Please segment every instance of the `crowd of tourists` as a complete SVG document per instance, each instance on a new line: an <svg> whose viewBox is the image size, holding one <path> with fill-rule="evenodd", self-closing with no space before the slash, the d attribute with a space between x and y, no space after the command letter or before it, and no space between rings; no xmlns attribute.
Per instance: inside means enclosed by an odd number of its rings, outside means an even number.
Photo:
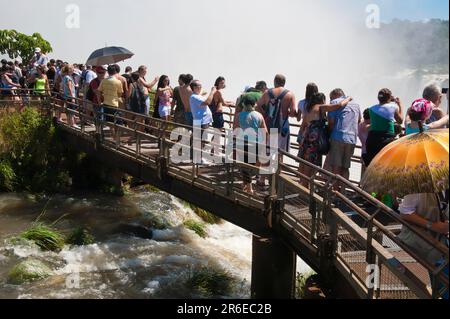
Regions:
<svg viewBox="0 0 450 319"><path fill-rule="evenodd" d="M222 131L225 126L224 108L235 108L230 127L255 132L254 137L246 136L244 142L244 152L248 154L251 144L259 144L259 136L275 129L278 134L278 148L290 153L291 123L296 122L300 124L297 140L299 158L348 179L351 165L357 145L361 143L361 163L364 171L383 148L401 136L434 129L448 127L450 117L441 109L443 96L449 93L433 84L424 89L421 97L413 101L408 108L389 88L384 88L374 95L374 105L363 110L358 101L339 88L333 89L327 97L315 83L308 83L304 97L298 103L294 93L286 89L286 78L280 74L275 76L272 89L263 81L258 81L253 87L247 86L235 102L225 100L226 79L219 76L210 90L205 91L201 81L190 74L182 74L178 77L177 86L173 88L167 75L156 76L147 81L148 71L147 66L141 66L135 71L127 66L123 74L118 64L94 66L68 63L60 60L49 60L38 47L30 64L25 66L16 61L1 60L1 93L4 98L18 99L20 89L31 88L36 96L52 94L62 100L68 109L75 109L80 105L88 105L95 111L102 113L106 121L114 121L117 113L123 110L185 125L201 127L202 131L211 127ZM448 242L449 225L448 220L448 207L446 218L439 217L441 209L436 202L434 194L413 194L405 197L400 205L395 206L395 199L390 203L407 221ZM442 258L438 251L413 234L405 230L401 239L436 265ZM253 194L253 172L243 169L243 190ZM310 166L300 164L299 169L303 176L310 177L314 171ZM265 188L264 176L259 176L255 184ZM245 161L250 161L247 155Z"/></svg>
<svg viewBox="0 0 450 319"><path fill-rule="evenodd" d="M1 61L1 81L2 95L14 98L20 89L32 88L35 95L51 94L63 100L68 108L76 108L77 99L82 99L104 114L106 120L112 120L121 109L190 126L197 125L204 129L211 127L223 130L225 126L224 107L234 108L232 128L252 129L256 131L277 129L279 134L278 147L286 152L290 152L291 123L297 121L300 125L297 139L298 147L298 157L348 179L352 160L357 144L363 145L361 155L363 171L383 148L401 135L419 132L419 123L423 123L422 130L447 127L449 118L441 109L443 92L437 85L426 86L421 98L413 102L407 110L402 101L387 88L381 89L376 97L377 103L363 112L358 102L338 88L331 91L328 99L313 82L307 85L304 98L297 103L294 93L285 88L286 78L282 75L276 75L271 90L265 81L258 81L254 87L247 86L235 102L225 100L223 93L226 87L225 77L218 77L210 91L206 93L201 82L189 74L181 74L174 89L167 74L147 80L147 66L140 66L135 72L128 66L123 74L118 64L94 66L68 63L60 60L50 60L36 47L34 59L26 67L17 61ZM300 171L307 176L311 176L312 168L300 164Z"/></svg>

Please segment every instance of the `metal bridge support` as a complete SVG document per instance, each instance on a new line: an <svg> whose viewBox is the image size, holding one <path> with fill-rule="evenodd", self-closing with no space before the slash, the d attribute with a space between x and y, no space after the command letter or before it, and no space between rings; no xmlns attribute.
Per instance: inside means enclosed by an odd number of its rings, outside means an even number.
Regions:
<svg viewBox="0 0 450 319"><path fill-rule="evenodd" d="M261 238L253 235L252 260L251 298L255 299L291 299L294 297L296 273L296 256L293 250L288 247L281 239L275 238Z"/></svg>

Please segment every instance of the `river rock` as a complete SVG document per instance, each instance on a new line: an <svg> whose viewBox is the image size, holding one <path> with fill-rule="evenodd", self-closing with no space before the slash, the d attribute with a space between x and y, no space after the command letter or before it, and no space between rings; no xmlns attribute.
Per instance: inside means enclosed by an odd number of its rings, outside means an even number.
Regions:
<svg viewBox="0 0 450 319"><path fill-rule="evenodd" d="M52 270L45 264L39 260L30 258L29 258L19 263L13 267L9 273L8 278L8 282L15 285L20 285L27 282L38 280L46 278L52 274Z"/></svg>
<svg viewBox="0 0 450 319"><path fill-rule="evenodd" d="M130 224L120 224L117 228L117 232L128 235L134 236L139 238L148 239L152 239L153 235L153 234L152 230L146 227L140 225Z"/></svg>

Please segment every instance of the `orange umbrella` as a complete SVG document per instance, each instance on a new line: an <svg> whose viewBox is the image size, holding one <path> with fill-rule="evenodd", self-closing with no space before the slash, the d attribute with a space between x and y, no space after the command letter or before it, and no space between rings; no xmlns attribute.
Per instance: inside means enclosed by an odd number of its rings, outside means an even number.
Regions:
<svg viewBox="0 0 450 319"><path fill-rule="evenodd" d="M374 192L384 194L394 194L401 197L409 194L424 193L437 193L445 190L449 188L449 129L443 129L439 130L432 130L406 136L386 146L374 159L366 171L360 186L368 192Z"/></svg>

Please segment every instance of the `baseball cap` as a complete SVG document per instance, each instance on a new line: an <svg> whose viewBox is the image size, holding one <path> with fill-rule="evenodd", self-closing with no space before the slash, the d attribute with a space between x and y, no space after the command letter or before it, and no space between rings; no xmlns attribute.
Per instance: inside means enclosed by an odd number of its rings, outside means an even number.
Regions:
<svg viewBox="0 0 450 319"><path fill-rule="evenodd" d="M251 88L253 87L250 85L245 85L245 86L242 92L245 93Z"/></svg>
<svg viewBox="0 0 450 319"><path fill-rule="evenodd" d="M107 70L107 66L105 65L101 65L103 66L96 66L96 69L95 67L96 72L105 72Z"/></svg>
<svg viewBox="0 0 450 319"><path fill-rule="evenodd" d="M36 49L35 47L35 53L40 53L41 51L41 49L37 47Z"/></svg>

